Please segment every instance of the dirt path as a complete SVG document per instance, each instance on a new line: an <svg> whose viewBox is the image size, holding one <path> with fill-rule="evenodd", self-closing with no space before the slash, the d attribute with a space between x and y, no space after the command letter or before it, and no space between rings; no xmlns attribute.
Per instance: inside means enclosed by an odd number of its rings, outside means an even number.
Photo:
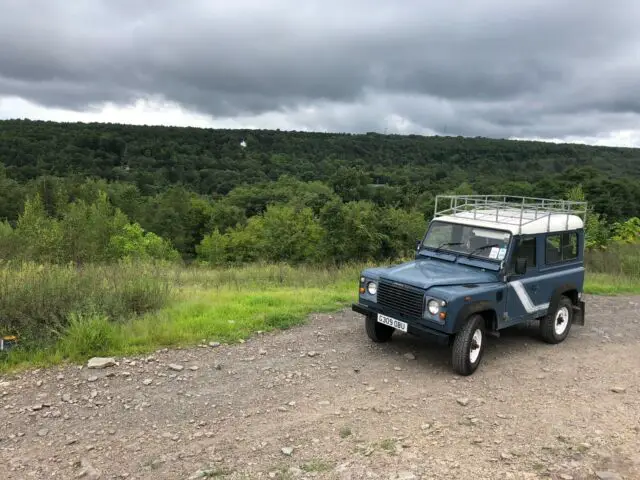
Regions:
<svg viewBox="0 0 640 480"><path fill-rule="evenodd" d="M498 339L491 339L482 367L471 377L457 377L451 372L449 350L400 334L390 344L373 345L364 334L362 317L348 310L336 316L317 315L307 325L282 332L259 335L242 345L210 347L158 352L152 358L118 359L119 365L97 370L77 367L57 368L0 378L0 479L77 478L180 479L199 478L456 479L576 479L609 478L640 479L640 297L588 297L587 326L575 326L565 343L552 347L539 341L534 327L514 329ZM172 370L169 364L179 364L183 370Z"/></svg>

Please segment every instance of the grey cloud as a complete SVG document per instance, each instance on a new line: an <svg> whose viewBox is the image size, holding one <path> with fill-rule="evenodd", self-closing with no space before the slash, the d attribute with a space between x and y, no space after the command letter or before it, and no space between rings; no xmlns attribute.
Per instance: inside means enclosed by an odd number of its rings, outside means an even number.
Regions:
<svg viewBox="0 0 640 480"><path fill-rule="evenodd" d="M640 113L640 61L635 54L640 44L640 4L633 0L567 0L555 1L459 0L454 3L419 0L373 2L362 0L259 1L87 0L78 3L61 0L0 0L0 95L15 95L49 106L79 109L105 101L125 104L140 96L160 95L196 111L219 117L247 116L282 111L312 128L355 131L384 130L389 114L405 118L413 128L466 135L507 136L537 136L592 135L617 125L624 129L638 117L614 113ZM316 113L303 113L302 106L317 105Z"/></svg>

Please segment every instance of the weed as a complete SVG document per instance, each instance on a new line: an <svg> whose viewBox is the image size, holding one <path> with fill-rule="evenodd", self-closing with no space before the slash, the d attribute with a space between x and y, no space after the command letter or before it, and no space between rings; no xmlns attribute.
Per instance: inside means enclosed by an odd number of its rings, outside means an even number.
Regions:
<svg viewBox="0 0 640 480"><path fill-rule="evenodd" d="M385 450L391 452L395 451L396 444L394 440L392 439L385 439L380 442L380 447Z"/></svg>
<svg viewBox="0 0 640 480"><path fill-rule="evenodd" d="M301 465L301 469L306 472L322 472L331 470L333 468L333 464L328 461L320 459L315 459Z"/></svg>

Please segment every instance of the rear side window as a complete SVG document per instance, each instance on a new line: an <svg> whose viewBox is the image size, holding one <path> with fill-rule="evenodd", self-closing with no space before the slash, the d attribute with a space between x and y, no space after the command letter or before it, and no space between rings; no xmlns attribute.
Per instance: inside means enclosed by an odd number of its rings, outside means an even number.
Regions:
<svg viewBox="0 0 640 480"><path fill-rule="evenodd" d="M552 264L571 260L576 259L578 255L578 238L576 232L563 232L556 234L548 235L545 240L545 264Z"/></svg>

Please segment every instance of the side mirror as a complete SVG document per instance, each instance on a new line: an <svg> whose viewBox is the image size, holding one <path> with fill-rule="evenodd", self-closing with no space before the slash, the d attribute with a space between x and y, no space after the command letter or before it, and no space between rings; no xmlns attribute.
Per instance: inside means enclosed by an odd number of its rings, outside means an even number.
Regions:
<svg viewBox="0 0 640 480"><path fill-rule="evenodd" d="M421 239L417 239L419 240L416 240L416 251L419 251L421 248L422 244L422 240Z"/></svg>
<svg viewBox="0 0 640 480"><path fill-rule="evenodd" d="M522 275L526 273L527 267L527 258L525 257L519 257L516 259L515 268L515 273L519 275Z"/></svg>

